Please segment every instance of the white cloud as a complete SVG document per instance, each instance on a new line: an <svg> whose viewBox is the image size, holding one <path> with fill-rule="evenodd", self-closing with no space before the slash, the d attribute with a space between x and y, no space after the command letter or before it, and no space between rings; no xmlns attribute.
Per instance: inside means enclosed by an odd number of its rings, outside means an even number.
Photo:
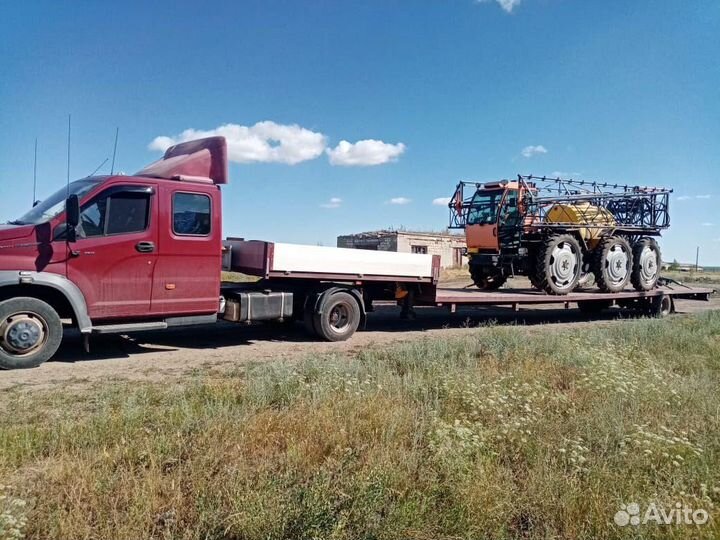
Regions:
<svg viewBox="0 0 720 540"><path fill-rule="evenodd" d="M508 13L511 13L516 6L520 4L521 0L494 0L503 10ZM486 3L492 1L492 0L478 0L478 3Z"/></svg>
<svg viewBox="0 0 720 540"><path fill-rule="evenodd" d="M188 129L173 137L163 136L156 137L149 145L149 149L164 151L170 146L177 143L212 136L225 136L227 143L229 160L238 163L283 163L292 165L319 157L326 146L326 137L321 133L315 132L295 124L288 125L280 124L270 121L261 121L249 127L236 124L226 124L211 130L202 130Z"/></svg>
<svg viewBox="0 0 720 540"><path fill-rule="evenodd" d="M353 144L343 139L335 148L328 148L326 152L332 165L347 166L367 166L378 165L394 161L405 151L406 147L403 143L392 144L373 139L359 140Z"/></svg>
<svg viewBox="0 0 720 540"><path fill-rule="evenodd" d="M440 197L438 198L433 199L432 204L438 206L446 206L450 203L451 197Z"/></svg>
<svg viewBox="0 0 720 540"><path fill-rule="evenodd" d="M701 224L704 227L710 227L714 226L714 223L710 222L705 222Z"/></svg>
<svg viewBox="0 0 720 540"><path fill-rule="evenodd" d="M323 208L330 208L328 209L336 208L340 207L342 203L343 202L341 198L335 197L331 197L329 201L320 205Z"/></svg>
<svg viewBox="0 0 720 540"><path fill-rule="evenodd" d="M698 199L704 200L711 199L712 196L708 194L704 194L702 195L698 195L694 196L684 195L676 197L677 202L678 201L683 201L693 199L693 198Z"/></svg>
<svg viewBox="0 0 720 540"><path fill-rule="evenodd" d="M542 145L530 145L523 148L521 152L522 156L526 158L529 158L535 155L540 154L545 154L549 151Z"/></svg>
<svg viewBox="0 0 720 540"><path fill-rule="evenodd" d="M396 198L392 198L385 204L400 205L406 205L410 203L411 199L404 197L394 197Z"/></svg>

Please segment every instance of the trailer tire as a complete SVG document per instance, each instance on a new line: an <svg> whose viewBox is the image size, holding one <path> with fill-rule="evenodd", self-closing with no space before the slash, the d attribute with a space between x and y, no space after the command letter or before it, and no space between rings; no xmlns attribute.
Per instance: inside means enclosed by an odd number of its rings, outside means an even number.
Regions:
<svg viewBox="0 0 720 540"><path fill-rule="evenodd" d="M58 314L52 306L41 300L31 297L17 297L0 302L0 369L22 369L33 368L38 366L52 357L60 346L63 333L62 323Z"/></svg>
<svg viewBox="0 0 720 540"><path fill-rule="evenodd" d="M574 290L578 282L582 268L583 254L579 243L575 237L569 234L556 234L545 239L538 253L536 264L535 275L539 280L539 288L550 294L565 295Z"/></svg>
<svg viewBox="0 0 720 540"><path fill-rule="evenodd" d="M583 314L588 315L596 315L606 309L611 307L611 301L594 300L589 301L579 301L578 304L579 311Z"/></svg>
<svg viewBox="0 0 720 540"><path fill-rule="evenodd" d="M614 293L622 291L629 283L633 269L633 260L632 251L629 242L624 237L615 235L603 238L594 252L593 269L596 284L601 291Z"/></svg>
<svg viewBox="0 0 720 540"><path fill-rule="evenodd" d="M483 267L477 266L471 266L470 269L471 277L476 287L482 290L497 290L506 282L507 278L500 271L492 272L487 272Z"/></svg>
<svg viewBox="0 0 720 540"><path fill-rule="evenodd" d="M324 299L323 304L319 313L314 313L313 319L315 332L321 337L328 341L344 341L351 337L357 329L360 323L361 317L361 312L359 304L353 295L346 292L341 291L335 293Z"/></svg>
<svg viewBox="0 0 720 540"><path fill-rule="evenodd" d="M671 296L663 294L659 294L649 299L646 312L648 316L658 318L663 318L675 312L674 302Z"/></svg>
<svg viewBox="0 0 720 540"><path fill-rule="evenodd" d="M631 282L634 288L639 291L649 291L656 287L659 276L662 263L660 248L654 239L645 237L637 241L633 247L633 262L631 278Z"/></svg>

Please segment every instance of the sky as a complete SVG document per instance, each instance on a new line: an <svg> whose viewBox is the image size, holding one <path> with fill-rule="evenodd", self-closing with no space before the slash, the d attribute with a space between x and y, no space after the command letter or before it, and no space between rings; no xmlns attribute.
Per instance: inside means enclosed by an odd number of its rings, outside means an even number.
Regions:
<svg viewBox="0 0 720 540"><path fill-rule="evenodd" d="M229 142L231 184L223 187L224 235L335 246L336 235L386 228L441 230L447 226L448 210L444 203L458 180L490 181L522 174L553 175L673 188L670 227L661 240L664 259L691 262L699 245L701 265L720 265L720 184L720 3L716 0L483 0L266 0L226 2L0 1L0 222L18 218L32 203L34 140L38 139L37 197L43 199L63 185L67 175L67 114L72 114L70 175L74 179L87 176L112 155L116 127L120 132L115 170L131 174L158 158L170 143L205 134L224 134ZM97 173L111 172L109 160Z"/></svg>

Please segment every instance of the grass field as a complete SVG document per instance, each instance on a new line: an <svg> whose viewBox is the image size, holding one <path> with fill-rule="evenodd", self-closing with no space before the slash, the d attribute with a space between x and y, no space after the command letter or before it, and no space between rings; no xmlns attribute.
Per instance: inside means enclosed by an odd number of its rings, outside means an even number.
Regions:
<svg viewBox="0 0 720 540"><path fill-rule="evenodd" d="M80 391L28 391L18 388L0 397L4 413L0 421L0 538L180 538L184 539L415 538L718 538L720 530L720 395L720 312L701 315L557 329L510 327L481 327L465 338L430 340L366 350L351 358L330 356L243 366L231 373L203 371L181 382L135 383L109 381ZM619 527L612 521L621 504L633 503L673 509L676 503L709 512L710 520L706 525L646 525Z"/></svg>

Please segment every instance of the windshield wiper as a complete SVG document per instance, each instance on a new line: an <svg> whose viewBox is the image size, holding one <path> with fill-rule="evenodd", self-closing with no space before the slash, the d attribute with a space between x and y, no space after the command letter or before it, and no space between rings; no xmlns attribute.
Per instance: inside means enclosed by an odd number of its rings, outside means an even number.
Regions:
<svg viewBox="0 0 720 540"><path fill-rule="evenodd" d="M8 221L7 224L14 225L25 225L26 223L19 220L14 220L12 221Z"/></svg>

